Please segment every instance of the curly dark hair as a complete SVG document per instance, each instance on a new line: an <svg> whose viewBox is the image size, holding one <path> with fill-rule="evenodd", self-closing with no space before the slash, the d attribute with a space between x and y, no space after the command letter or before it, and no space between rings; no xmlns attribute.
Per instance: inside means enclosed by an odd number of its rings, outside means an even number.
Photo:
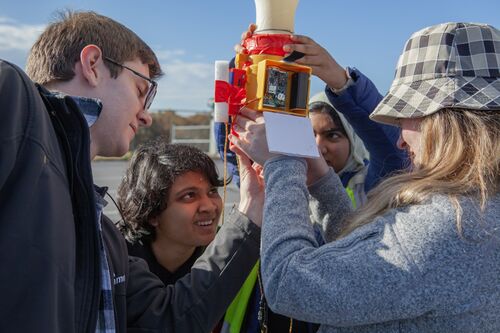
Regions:
<svg viewBox="0 0 500 333"><path fill-rule="evenodd" d="M169 144L165 138L159 138L140 146L134 153L127 170L118 189L118 206L124 219L119 224L119 228L129 242L135 242L139 240L151 241L155 239L155 230L150 221L161 214L167 207L167 199L172 185L178 176L190 171L199 172L205 176L212 186L220 187L224 185L225 181L219 177L214 161L207 155L197 148L191 146L179 144Z"/></svg>

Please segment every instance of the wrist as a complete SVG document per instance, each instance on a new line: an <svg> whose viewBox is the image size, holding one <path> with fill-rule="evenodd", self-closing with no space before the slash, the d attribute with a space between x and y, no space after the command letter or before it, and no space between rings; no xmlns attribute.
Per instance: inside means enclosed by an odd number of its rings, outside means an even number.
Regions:
<svg viewBox="0 0 500 333"><path fill-rule="evenodd" d="M345 78L343 82L343 85L328 85L329 89L336 95L340 95L344 92L355 83L355 81L350 73L350 68L346 67L344 71Z"/></svg>
<svg viewBox="0 0 500 333"><path fill-rule="evenodd" d="M325 82L328 86L329 87L333 89L339 89L343 87L345 85L349 78L344 68L338 65L333 69L332 69L330 73L326 78Z"/></svg>
<svg viewBox="0 0 500 333"><path fill-rule="evenodd" d="M242 213L248 216L249 214L251 215L255 210L260 208L261 210L263 202L261 202L261 200L250 199L246 199L248 200L240 200L238 207L238 210Z"/></svg>
<svg viewBox="0 0 500 333"><path fill-rule="evenodd" d="M245 215L249 220L258 225L261 226L262 222L263 205L264 203L259 200L244 200L239 202L238 208L239 212Z"/></svg>
<svg viewBox="0 0 500 333"><path fill-rule="evenodd" d="M309 159L306 186L310 186L315 183L329 173L330 169L331 169L324 160L323 158L319 158L319 159L314 160L310 160Z"/></svg>

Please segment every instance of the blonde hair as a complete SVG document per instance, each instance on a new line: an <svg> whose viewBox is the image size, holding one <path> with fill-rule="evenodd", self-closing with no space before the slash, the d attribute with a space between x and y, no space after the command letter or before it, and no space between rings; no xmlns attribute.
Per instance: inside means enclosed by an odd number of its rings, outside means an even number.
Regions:
<svg viewBox="0 0 500 333"><path fill-rule="evenodd" d="M500 112L492 111L479 111L463 109L444 109L431 115L424 117L420 125L421 135L421 155L413 168L384 180L368 194L368 203L348 217L339 237L345 236L357 228L372 221L375 217L383 214L391 209L420 203L436 194L447 195L455 207L457 228L461 233L461 220L462 210L458 199L462 196L475 196L478 200L483 211L490 196L498 192L500 180Z"/></svg>

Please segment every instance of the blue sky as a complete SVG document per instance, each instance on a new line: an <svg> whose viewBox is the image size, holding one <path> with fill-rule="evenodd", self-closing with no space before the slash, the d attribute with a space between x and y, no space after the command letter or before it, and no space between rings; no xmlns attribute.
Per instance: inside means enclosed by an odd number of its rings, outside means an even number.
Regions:
<svg viewBox="0 0 500 333"><path fill-rule="evenodd" d="M152 109L171 108L186 110L208 110L207 101L213 94L213 64L215 60L230 59L233 55L233 45L239 41L239 36L255 18L254 0L151 0L147 1L87 0L76 1L36 0L0 0L0 57L24 67L29 47L44 27L52 18L56 10L66 8L82 10L93 10L117 20L132 29L152 47L158 55L166 75L160 80L159 91ZM295 33L309 35L324 47L344 66L357 67L371 78L383 94L387 91L392 80L397 59L407 38L415 31L427 26L448 21L463 21L489 23L500 29L500 0L461 0L375 1L299 0L295 21ZM317 79L313 79L311 94L322 90L323 84Z"/></svg>

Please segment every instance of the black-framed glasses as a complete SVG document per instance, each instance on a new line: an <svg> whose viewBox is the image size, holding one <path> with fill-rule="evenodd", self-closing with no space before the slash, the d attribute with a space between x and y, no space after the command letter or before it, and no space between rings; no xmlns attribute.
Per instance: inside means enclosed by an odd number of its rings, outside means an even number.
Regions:
<svg viewBox="0 0 500 333"><path fill-rule="evenodd" d="M149 85L148 86L148 90L145 99L144 110L148 110L152 103L156 94L157 90L157 82L134 70L130 68L129 67L119 63L112 59L108 57L104 57L105 60L113 64L122 68L124 68L130 71L134 74L147 81L148 81Z"/></svg>

